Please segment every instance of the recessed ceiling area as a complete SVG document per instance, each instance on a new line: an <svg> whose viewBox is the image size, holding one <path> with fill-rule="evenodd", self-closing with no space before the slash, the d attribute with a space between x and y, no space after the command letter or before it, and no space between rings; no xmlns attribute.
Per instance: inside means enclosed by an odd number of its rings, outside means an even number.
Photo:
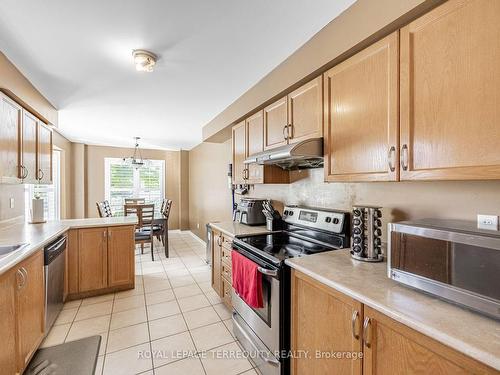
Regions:
<svg viewBox="0 0 500 375"><path fill-rule="evenodd" d="M201 142L202 127L285 59L356 0L252 0L185 0L181 1L163 0L85 0L1 0L0 5L0 49L59 111L59 129L71 141L93 144L133 147L133 136L141 136L141 147L172 149L189 149ZM132 54L133 49L145 49L157 55L158 60L152 73L136 71Z"/></svg>

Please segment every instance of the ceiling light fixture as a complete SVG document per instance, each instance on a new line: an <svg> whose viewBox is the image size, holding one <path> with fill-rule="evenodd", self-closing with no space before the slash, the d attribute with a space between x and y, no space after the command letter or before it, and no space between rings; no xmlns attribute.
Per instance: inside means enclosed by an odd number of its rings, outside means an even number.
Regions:
<svg viewBox="0 0 500 375"><path fill-rule="evenodd" d="M139 143L140 137L134 137L135 141L135 145L134 152L132 156L127 158L123 158L123 162L128 165L131 165L137 169L138 169L148 164L148 160L143 159L141 151L139 147Z"/></svg>
<svg viewBox="0 0 500 375"><path fill-rule="evenodd" d="M157 60L157 56L153 53L145 50L133 50L132 54L137 71L152 72Z"/></svg>

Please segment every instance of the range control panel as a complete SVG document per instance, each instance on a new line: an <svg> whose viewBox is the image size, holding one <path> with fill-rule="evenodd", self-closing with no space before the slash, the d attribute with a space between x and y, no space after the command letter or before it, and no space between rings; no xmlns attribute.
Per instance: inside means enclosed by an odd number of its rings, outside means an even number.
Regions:
<svg viewBox="0 0 500 375"><path fill-rule="evenodd" d="M303 207L295 206L285 206L283 213L283 218L286 223L305 226L315 229L323 230L335 233L342 233L347 214L346 212Z"/></svg>

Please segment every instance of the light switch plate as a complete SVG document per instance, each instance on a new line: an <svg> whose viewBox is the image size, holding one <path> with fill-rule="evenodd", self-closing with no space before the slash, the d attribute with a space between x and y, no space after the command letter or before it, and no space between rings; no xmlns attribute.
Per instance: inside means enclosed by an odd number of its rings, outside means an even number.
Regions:
<svg viewBox="0 0 500 375"><path fill-rule="evenodd" d="M478 214L477 217L477 224L479 229L495 230L497 231L499 230L498 223L498 216L494 215L484 215Z"/></svg>
<svg viewBox="0 0 500 375"><path fill-rule="evenodd" d="M10 209L13 209L15 205L15 201L14 198L10 198L9 203Z"/></svg>

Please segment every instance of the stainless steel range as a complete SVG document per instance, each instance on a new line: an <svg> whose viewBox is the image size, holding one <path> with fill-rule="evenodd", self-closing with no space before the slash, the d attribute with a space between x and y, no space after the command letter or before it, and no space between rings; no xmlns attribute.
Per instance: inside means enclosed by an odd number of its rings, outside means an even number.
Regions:
<svg viewBox="0 0 500 375"><path fill-rule="evenodd" d="M284 259L302 256L349 247L349 213L339 211L293 206L286 206L283 213L284 229L270 234L240 237L233 240L233 250L252 260L259 266L258 270L262 275L262 284L264 307L256 309L249 306L233 291L232 301L234 309L233 318L235 335L246 350L251 354L251 359L263 375L288 374L290 365L288 355L290 348L290 270L284 263Z"/></svg>

